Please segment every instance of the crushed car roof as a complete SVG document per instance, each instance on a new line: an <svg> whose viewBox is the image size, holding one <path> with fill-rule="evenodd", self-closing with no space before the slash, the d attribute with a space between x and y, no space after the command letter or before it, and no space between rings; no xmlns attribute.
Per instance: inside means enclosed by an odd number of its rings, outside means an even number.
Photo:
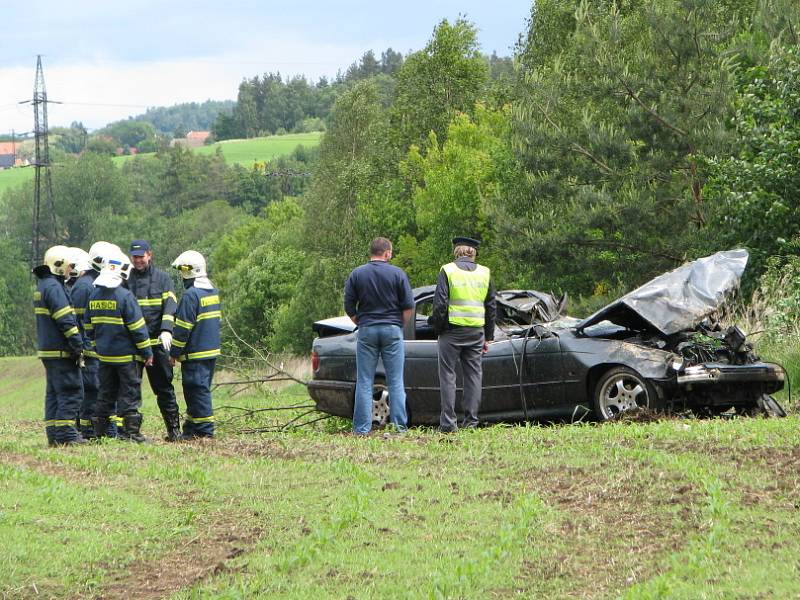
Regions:
<svg viewBox="0 0 800 600"><path fill-rule="evenodd" d="M615 301L577 324L578 333L604 320L632 329L654 329L666 336L696 327L703 319L718 309L727 296L738 287L749 257L748 252L744 248L717 253L688 263L674 270L659 276Z"/></svg>

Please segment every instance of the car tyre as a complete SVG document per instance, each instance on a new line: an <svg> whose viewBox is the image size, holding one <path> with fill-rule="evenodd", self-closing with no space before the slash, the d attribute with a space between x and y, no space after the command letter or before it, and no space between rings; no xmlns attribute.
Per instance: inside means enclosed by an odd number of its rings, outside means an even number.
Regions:
<svg viewBox="0 0 800 600"><path fill-rule="evenodd" d="M605 421L616 419L622 413L637 409L655 409L656 391L649 382L637 372L632 369L620 366L612 368L602 375L595 386L593 400L595 413L598 420Z"/></svg>

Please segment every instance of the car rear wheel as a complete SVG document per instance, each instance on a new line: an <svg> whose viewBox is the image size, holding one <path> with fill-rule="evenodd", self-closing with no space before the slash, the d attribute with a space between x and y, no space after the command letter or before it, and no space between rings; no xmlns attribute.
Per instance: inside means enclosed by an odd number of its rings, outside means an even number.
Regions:
<svg viewBox="0 0 800 600"><path fill-rule="evenodd" d="M390 403L388 390L384 384L374 384L373 389L372 422L374 427L384 427L389 421Z"/></svg>
<svg viewBox="0 0 800 600"><path fill-rule="evenodd" d="M655 392L652 386L637 372L626 367L615 367L606 372L599 380L595 388L594 399L594 407L597 418L604 421L611 420L617 417L622 413L642 408L651 408L651 404L655 398Z"/></svg>

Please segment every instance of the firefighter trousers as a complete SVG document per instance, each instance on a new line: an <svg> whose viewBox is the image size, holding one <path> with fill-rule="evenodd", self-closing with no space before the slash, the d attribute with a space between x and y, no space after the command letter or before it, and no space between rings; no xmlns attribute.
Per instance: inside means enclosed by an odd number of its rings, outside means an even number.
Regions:
<svg viewBox="0 0 800 600"><path fill-rule="evenodd" d="M141 379L145 368L147 372L147 377L150 386L157 399L158 406L162 415L178 413L178 407L173 382L173 368L170 363L169 356L160 343L151 346L154 356L152 366L144 368L143 363L137 363L139 368L139 374Z"/></svg>
<svg viewBox="0 0 800 600"><path fill-rule="evenodd" d="M187 407L187 412L183 427L183 434L187 437L212 437L215 430L211 391L216 359L207 359L205 360L187 360L181 363L182 386Z"/></svg>
<svg viewBox="0 0 800 600"><path fill-rule="evenodd" d="M76 363L75 359L69 358L42 360L46 374L45 413L45 426L49 441L59 443L71 441L78 438L78 433L75 427L75 422L78 415L83 393L80 369Z"/></svg>
<svg viewBox="0 0 800 600"><path fill-rule="evenodd" d="M79 415L81 430L92 431L91 417L96 416L96 405L98 397L99 382L98 378L99 362L97 358L87 357L84 358L85 365L81 372L83 388L83 395Z"/></svg>
<svg viewBox="0 0 800 600"><path fill-rule="evenodd" d="M141 379L138 366L134 361L123 363L106 363L101 361L99 367L99 390L97 408L97 417L110 417L114 415L116 405L116 414L122 417L139 414L139 409L141 405Z"/></svg>

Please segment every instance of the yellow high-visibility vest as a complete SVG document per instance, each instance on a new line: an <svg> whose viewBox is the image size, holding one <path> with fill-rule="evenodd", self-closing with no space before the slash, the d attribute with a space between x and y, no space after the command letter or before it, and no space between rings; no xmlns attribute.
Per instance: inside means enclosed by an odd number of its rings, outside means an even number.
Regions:
<svg viewBox="0 0 800 600"><path fill-rule="evenodd" d="M488 292L490 280L490 270L486 267L477 264L474 271L461 270L455 263L449 263L442 267L448 279L449 290L448 319L450 324L469 327L483 327L485 323L485 314L484 303Z"/></svg>

